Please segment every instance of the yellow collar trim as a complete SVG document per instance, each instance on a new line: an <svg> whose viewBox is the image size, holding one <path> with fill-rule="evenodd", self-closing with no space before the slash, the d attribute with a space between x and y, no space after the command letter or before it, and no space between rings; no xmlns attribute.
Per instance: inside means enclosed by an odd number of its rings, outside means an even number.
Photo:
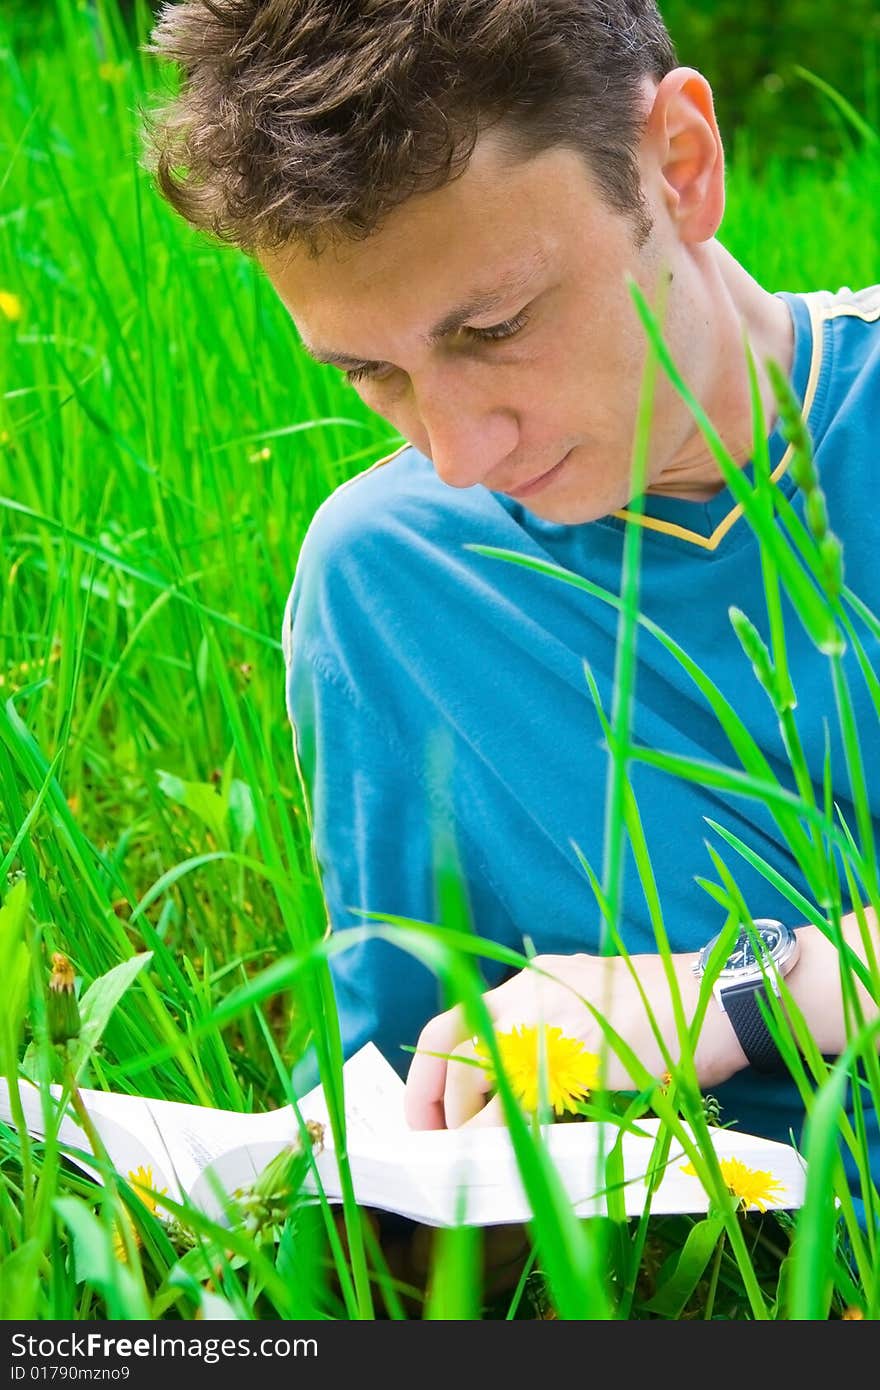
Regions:
<svg viewBox="0 0 880 1390"><path fill-rule="evenodd" d="M373 471L390 462L410 447L409 442L405 442L389 454L378 460L368 467L355 474L349 479L341 484L334 490L334 494L350 487Z"/></svg>
<svg viewBox="0 0 880 1390"><path fill-rule="evenodd" d="M627 509L616 510L612 515L632 521L646 528L682 539L707 550L714 550L743 513L742 505L737 503L708 537L678 524L633 512ZM823 343L823 330L825 319L834 315L834 311L829 315L821 313L814 299L809 295L804 295L810 315L812 330L812 352L810 368L802 409L804 421L808 420L817 388L821 367ZM771 475L771 479L774 483L785 474L791 463L794 450L790 443L778 465Z"/></svg>

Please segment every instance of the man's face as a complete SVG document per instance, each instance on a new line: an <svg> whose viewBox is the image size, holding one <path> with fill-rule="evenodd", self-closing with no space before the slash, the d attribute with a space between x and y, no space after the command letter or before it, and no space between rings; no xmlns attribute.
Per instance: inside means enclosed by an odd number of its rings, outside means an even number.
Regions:
<svg viewBox="0 0 880 1390"><path fill-rule="evenodd" d="M699 374L696 339L687 322L695 284L665 207L660 173L643 166L643 187L655 228L642 249L636 249L632 222L601 200L579 153L558 146L528 160L516 160L490 131L480 138L464 176L431 193L413 196L394 210L371 238L327 249L316 261L299 246L264 258L263 265L299 329L303 342L316 356L337 358L364 401L432 461L439 478L455 488L477 485L522 498L523 506L547 520L571 524L593 520L629 502L633 436L646 342L625 280L630 273L653 304L662 270L674 271L664 330L678 364ZM693 422L658 373L650 458L650 482L656 480L693 432ZM527 485L554 469L535 489Z"/></svg>

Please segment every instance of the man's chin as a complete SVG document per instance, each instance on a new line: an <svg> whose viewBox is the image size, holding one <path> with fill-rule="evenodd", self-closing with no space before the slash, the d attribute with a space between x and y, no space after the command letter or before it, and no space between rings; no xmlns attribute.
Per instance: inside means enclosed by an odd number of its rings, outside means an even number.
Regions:
<svg viewBox="0 0 880 1390"><path fill-rule="evenodd" d="M581 502L575 503L558 502L554 504L546 503L541 506L536 498L534 503L524 499L520 504L523 508L542 521L563 526L574 526L591 523L615 510L616 506L611 506L606 510L600 510L596 503Z"/></svg>

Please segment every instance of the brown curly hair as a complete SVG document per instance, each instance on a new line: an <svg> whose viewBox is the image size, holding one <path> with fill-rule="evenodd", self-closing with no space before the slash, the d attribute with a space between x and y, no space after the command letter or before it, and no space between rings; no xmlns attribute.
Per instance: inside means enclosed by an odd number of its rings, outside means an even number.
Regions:
<svg viewBox="0 0 880 1390"><path fill-rule="evenodd" d="M644 118L644 78L658 80L676 65L675 51L654 0L185 0L162 7L147 50L180 65L181 88L166 105L145 115L146 161L163 196L189 223L252 254L297 241L316 256L329 240L367 237L387 213L413 193L434 190L464 172L479 133L495 124L515 155L525 158L560 144L581 152L600 192L611 207L632 218L638 245L646 240L651 225L640 184L636 152Z"/></svg>

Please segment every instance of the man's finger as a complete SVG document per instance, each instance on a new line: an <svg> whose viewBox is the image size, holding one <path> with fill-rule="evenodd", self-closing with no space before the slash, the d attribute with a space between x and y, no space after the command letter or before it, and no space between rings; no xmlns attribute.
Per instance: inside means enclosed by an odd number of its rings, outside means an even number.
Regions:
<svg viewBox="0 0 880 1390"><path fill-rule="evenodd" d="M496 1094L479 1110L463 1122L463 1127L473 1128L478 1127L495 1127L505 1125L505 1120L501 1104L500 1097Z"/></svg>
<svg viewBox="0 0 880 1390"><path fill-rule="evenodd" d="M454 1059L450 1061L447 1068L444 1101L446 1126L451 1129L460 1127L483 1111L487 1094L491 1087L491 1078L484 1065L473 1065L477 1058L474 1040L469 1039L454 1048Z"/></svg>
<svg viewBox="0 0 880 1390"><path fill-rule="evenodd" d="M444 1100L447 1080L447 1063L445 1058L427 1055L431 1053L450 1053L468 1036L463 1007L456 1007L431 1019L421 1032L408 1072L404 1097L404 1113L410 1128L419 1130L447 1128Z"/></svg>

